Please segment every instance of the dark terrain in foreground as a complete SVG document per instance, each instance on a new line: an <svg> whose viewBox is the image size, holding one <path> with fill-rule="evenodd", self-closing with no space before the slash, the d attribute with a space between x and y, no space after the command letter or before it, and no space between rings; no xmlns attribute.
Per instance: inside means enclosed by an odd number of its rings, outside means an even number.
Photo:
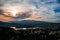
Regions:
<svg viewBox="0 0 60 40"><path fill-rule="evenodd" d="M55 30L43 29L38 28L34 29L30 29L22 30L24 29L20 30L15 30L11 28L5 27L0 27L0 40L60 40L60 30Z"/></svg>
<svg viewBox="0 0 60 40"><path fill-rule="evenodd" d="M60 40L60 23L53 23L40 21L27 20L27 22L25 19L24 21L12 22L0 22L0 40ZM14 30L13 28L10 27L15 27L19 30ZM19 29L20 28L22 29ZM25 28L27 29L24 29Z"/></svg>

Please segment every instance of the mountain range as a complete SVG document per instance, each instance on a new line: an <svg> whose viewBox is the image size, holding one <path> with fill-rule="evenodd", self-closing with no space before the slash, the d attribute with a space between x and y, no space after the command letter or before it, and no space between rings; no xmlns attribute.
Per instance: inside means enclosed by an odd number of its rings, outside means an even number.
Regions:
<svg viewBox="0 0 60 40"><path fill-rule="evenodd" d="M10 27L14 26L12 27L23 27L21 28L27 27L25 28L33 27L37 27L50 28L60 28L60 23L54 23L41 21L28 20L23 20L21 21L17 21L5 22L1 22L0 20L0 26Z"/></svg>

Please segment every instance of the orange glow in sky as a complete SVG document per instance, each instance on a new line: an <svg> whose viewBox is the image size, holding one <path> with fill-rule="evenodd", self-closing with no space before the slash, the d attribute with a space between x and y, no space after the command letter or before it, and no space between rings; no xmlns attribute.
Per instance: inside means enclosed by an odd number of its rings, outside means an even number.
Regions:
<svg viewBox="0 0 60 40"><path fill-rule="evenodd" d="M33 13L26 9L27 10L23 9L20 8L19 10L18 7L14 6L16 7L11 7L13 6L5 8L4 9L4 14L3 12L4 15L0 15L0 21L11 21L15 19L15 18L12 17L17 17L23 14L30 14L30 17L28 17L22 20L34 20L41 19L43 17L39 17L34 14L36 13ZM11 16L9 17L5 17L7 16ZM5 14L6 16L4 16Z"/></svg>

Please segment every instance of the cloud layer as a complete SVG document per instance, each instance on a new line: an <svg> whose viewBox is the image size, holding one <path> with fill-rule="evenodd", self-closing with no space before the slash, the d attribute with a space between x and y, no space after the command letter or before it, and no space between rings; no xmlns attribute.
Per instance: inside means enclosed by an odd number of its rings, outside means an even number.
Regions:
<svg viewBox="0 0 60 40"><path fill-rule="evenodd" d="M11 7L15 6L17 10L19 10L21 15L17 16L19 17L13 18L12 22L13 21L17 21L26 20L38 20L42 21L55 22L60 22L60 21L57 20L60 20L60 11L59 7L60 9L60 4L59 0L1 0L0 4L2 4L2 8L0 8L5 10L9 9ZM8 16L8 18L9 18L9 17ZM0 18L0 20L1 20L1 19Z"/></svg>

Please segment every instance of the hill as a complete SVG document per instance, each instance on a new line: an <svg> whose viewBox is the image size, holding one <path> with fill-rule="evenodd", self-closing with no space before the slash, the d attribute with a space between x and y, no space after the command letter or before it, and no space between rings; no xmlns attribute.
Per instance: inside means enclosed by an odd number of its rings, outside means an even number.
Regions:
<svg viewBox="0 0 60 40"><path fill-rule="evenodd" d="M24 21L19 21L7 22L0 22L0 26L4 26L7 27L5 26L12 27L10 26L19 27L23 27L21 28L26 27L26 28L33 27L37 27L50 28L60 28L60 23L54 23L41 21L28 20L22 20Z"/></svg>

